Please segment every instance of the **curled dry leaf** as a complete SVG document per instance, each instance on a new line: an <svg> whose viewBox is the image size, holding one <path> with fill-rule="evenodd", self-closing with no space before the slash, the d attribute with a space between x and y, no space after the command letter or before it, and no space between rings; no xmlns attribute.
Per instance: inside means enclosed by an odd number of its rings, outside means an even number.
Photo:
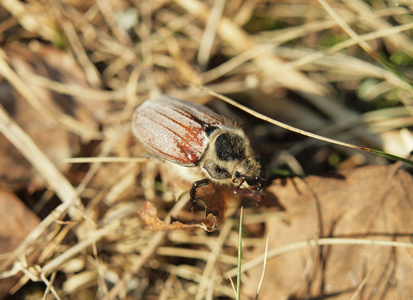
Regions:
<svg viewBox="0 0 413 300"><path fill-rule="evenodd" d="M318 237L331 238L352 238L387 241L394 241L410 243L413 224L413 178L405 171L398 171L392 166L370 166L342 172L323 177L313 176L274 181L267 191L275 195L286 210L289 222L269 221L265 224L270 237L269 250L299 241L311 240ZM263 299L314 298L348 299L357 294L357 299L382 299L393 298L406 299L408 295L413 295L413 284L409 279L413 273L412 249L365 245L342 244L333 246L309 247L290 251L280 257L275 257L268 262L264 284L260 295ZM261 268L256 268L249 274L252 279L244 286L249 294L254 294L261 274ZM262 247L252 257L264 254L265 240Z"/></svg>
<svg viewBox="0 0 413 300"><path fill-rule="evenodd" d="M155 231L170 230L183 229L185 225L177 221L170 224L167 224L160 220L157 216L157 210L151 201L146 201L142 209L139 213L139 215L142 221L145 225L146 229Z"/></svg>
<svg viewBox="0 0 413 300"><path fill-rule="evenodd" d="M139 213L140 218L145 225L145 228L149 230L158 231L175 230L193 228L201 228L207 231L212 231L216 230L218 226L215 225L209 226L203 223L195 224L184 224L178 221L175 221L170 224L167 224L159 219L157 216L157 210L151 201L146 201L143 207Z"/></svg>

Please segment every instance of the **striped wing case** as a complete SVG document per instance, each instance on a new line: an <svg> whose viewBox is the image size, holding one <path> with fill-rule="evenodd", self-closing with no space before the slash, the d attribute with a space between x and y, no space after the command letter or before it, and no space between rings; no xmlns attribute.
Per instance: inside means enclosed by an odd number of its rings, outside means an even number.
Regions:
<svg viewBox="0 0 413 300"><path fill-rule="evenodd" d="M233 122L217 114L206 107L189 102L173 98L165 95L162 95L146 101L133 112L132 130L136 137L149 149L162 158L184 166L195 166L202 156L208 146L209 141L208 137L210 128L234 128L235 126Z"/></svg>

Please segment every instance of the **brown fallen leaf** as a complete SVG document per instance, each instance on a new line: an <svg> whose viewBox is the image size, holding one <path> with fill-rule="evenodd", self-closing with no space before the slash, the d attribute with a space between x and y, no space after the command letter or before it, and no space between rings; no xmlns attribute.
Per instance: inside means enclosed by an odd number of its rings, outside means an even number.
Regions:
<svg viewBox="0 0 413 300"><path fill-rule="evenodd" d="M142 221L145 225L146 229L155 231L172 230L181 229L185 228L185 225L180 222L176 221L170 224L167 224L160 220L157 216L157 211L155 207L152 202L148 201L146 201L141 211L139 211L139 215Z"/></svg>
<svg viewBox="0 0 413 300"><path fill-rule="evenodd" d="M274 194L286 210L289 222L271 221L266 222L267 231L270 235L270 250L296 242L319 238L349 238L410 243L413 225L413 178L404 170L397 171L393 166L369 166L321 177L317 176L275 180L266 192ZM266 275L260 295L260 299L303 299L314 298L349 299L353 296L357 299L406 299L413 294L413 284L410 278L413 273L413 249L366 245L342 244L326 246L313 246L292 250L281 256L272 258L268 262ZM244 292L254 297L261 274L261 268L255 268L249 272L249 281L244 283ZM252 257L265 253L263 245Z"/></svg>
<svg viewBox="0 0 413 300"><path fill-rule="evenodd" d="M8 258L6 254L15 250L24 239L40 222L37 216L30 211L20 200L14 193L4 191L0 191L0 256L1 254L0 265L2 266L2 270L9 269L11 266L7 260ZM8 294L11 287L15 284L22 274L20 271L16 276L9 278L0 280L0 298L4 297ZM34 257L28 257L28 261L33 261Z"/></svg>
<svg viewBox="0 0 413 300"><path fill-rule="evenodd" d="M215 231L219 225L216 220L213 224L208 221L210 220L203 220L205 221L193 224L185 224L179 221L175 221L170 224L165 223L157 217L157 210L151 201L146 201L143 207L139 212L139 216L144 224L146 229L154 231L161 231L174 230L194 228L201 228L209 232Z"/></svg>

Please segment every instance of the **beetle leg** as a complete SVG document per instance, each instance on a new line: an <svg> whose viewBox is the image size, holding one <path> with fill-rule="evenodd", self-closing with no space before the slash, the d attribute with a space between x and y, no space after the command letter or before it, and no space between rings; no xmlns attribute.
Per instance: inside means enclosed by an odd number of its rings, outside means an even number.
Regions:
<svg viewBox="0 0 413 300"><path fill-rule="evenodd" d="M194 182L190 191L190 200L192 207L193 208L195 204L196 200L196 189L200 187L208 185L210 182L211 181L207 178Z"/></svg>

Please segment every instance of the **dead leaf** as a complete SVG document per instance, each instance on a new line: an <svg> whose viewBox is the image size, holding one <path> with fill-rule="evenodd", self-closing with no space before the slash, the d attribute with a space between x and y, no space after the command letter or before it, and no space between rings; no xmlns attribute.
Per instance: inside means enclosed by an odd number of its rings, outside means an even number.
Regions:
<svg viewBox="0 0 413 300"><path fill-rule="evenodd" d="M3 270L7 269L11 267L8 263L6 254L11 252L17 248L24 239L40 222L37 216L30 211L20 200L14 193L4 191L0 191L0 251L1 257L0 262L3 267ZM0 298L4 297L8 294L11 287L16 283L20 276L17 276L0 280ZM31 261L35 258L32 257L27 260Z"/></svg>
<svg viewBox="0 0 413 300"><path fill-rule="evenodd" d="M178 230L182 229L201 228L206 231L211 232L216 230L220 226L216 219L213 223L208 219L204 219L204 220L189 224L185 224L179 221L175 221L170 224L167 224L161 220L157 216L157 210L151 201L146 201L143 207L139 213L140 218L144 224L146 229L154 231Z"/></svg>
<svg viewBox="0 0 413 300"><path fill-rule="evenodd" d="M319 237L336 238L352 238L387 241L410 242L413 225L413 178L403 170L396 172L394 166L370 166L342 172L323 177L313 176L274 181L267 191L274 194L286 210L289 222L270 221L266 224L270 239L269 250L299 241L304 241ZM300 299L315 298L350 299L359 286L356 299L385 299L392 298L407 299L407 295L413 295L413 284L409 279L413 273L412 249L365 245L344 245L310 247L289 252L268 262L267 271L260 296L263 299ZM244 286L246 293L253 296L257 288L262 268L256 268L248 273L250 279ZM253 254L257 256L264 253L264 246ZM366 285L361 285L364 279Z"/></svg>
<svg viewBox="0 0 413 300"><path fill-rule="evenodd" d="M170 224L166 224L157 217L157 211L155 207L152 202L148 201L146 201L142 209L139 213L139 215L142 221L145 225L146 229L155 231L172 230L181 229L185 228L185 225L177 221Z"/></svg>

